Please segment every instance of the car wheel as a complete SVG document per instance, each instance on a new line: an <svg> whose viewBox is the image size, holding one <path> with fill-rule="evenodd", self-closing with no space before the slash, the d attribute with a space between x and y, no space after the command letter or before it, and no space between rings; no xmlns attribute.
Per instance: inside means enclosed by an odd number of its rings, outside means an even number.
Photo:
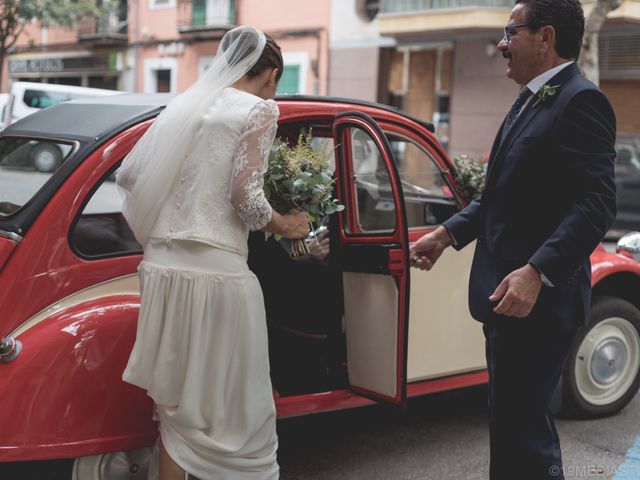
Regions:
<svg viewBox="0 0 640 480"><path fill-rule="evenodd" d="M126 480L147 479L148 472L153 450L151 447L128 451L112 452L94 456L77 458L74 463L72 475L72 480Z"/></svg>
<svg viewBox="0 0 640 480"><path fill-rule="evenodd" d="M582 417L594 418L608 416L616 413L629 403L640 387L640 310L628 301L613 297L598 297L592 301L590 324L581 330L574 342L563 376L563 411Z"/></svg>
<svg viewBox="0 0 640 480"><path fill-rule="evenodd" d="M45 173L53 172L60 164L62 160L62 154L59 148L50 144L43 143L34 147L31 153L32 164L37 171Z"/></svg>

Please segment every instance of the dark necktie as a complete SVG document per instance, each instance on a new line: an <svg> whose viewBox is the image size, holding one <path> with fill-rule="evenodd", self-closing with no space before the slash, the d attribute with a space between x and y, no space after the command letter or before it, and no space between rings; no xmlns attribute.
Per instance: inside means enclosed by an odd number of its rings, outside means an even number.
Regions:
<svg viewBox="0 0 640 480"><path fill-rule="evenodd" d="M513 104L507 116L502 132L502 139L504 139L515 122L523 106L531 94L531 92L528 87L524 86L521 90Z"/></svg>

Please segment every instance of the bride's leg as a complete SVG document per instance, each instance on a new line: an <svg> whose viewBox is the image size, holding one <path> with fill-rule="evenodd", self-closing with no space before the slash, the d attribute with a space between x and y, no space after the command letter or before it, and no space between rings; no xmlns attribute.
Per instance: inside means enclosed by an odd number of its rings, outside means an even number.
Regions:
<svg viewBox="0 0 640 480"><path fill-rule="evenodd" d="M186 476L185 471L176 464L167 453L160 438L159 445L159 476L160 480L185 480Z"/></svg>

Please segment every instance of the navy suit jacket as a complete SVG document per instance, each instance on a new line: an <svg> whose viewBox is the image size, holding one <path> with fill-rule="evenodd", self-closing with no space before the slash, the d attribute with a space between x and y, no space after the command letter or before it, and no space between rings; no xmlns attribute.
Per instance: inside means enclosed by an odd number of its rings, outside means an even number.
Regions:
<svg viewBox="0 0 640 480"><path fill-rule="evenodd" d="M591 283L590 256L609 228L616 214L614 170L615 115L605 95L583 76L574 62L559 72L546 85L558 85L555 95L534 106L538 97L532 97L504 139L500 128L491 152L484 192L480 198L472 202L461 212L444 223L456 240L455 248L460 249L477 239L469 286L469 303L472 316L483 323L535 322L550 328L571 329L585 323L588 317ZM500 316L492 312L496 304L488 299L503 277L530 262L553 283L554 287L543 286L533 311L526 319Z"/></svg>

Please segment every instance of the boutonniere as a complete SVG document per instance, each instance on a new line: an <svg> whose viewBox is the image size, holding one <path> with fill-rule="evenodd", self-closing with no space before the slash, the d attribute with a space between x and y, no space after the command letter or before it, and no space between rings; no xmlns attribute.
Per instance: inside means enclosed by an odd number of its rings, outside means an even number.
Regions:
<svg viewBox="0 0 640 480"><path fill-rule="evenodd" d="M536 100L532 107L533 108L537 107L540 104L544 104L548 99L556 94L558 89L560 85L550 85L546 84L541 87L537 94Z"/></svg>

